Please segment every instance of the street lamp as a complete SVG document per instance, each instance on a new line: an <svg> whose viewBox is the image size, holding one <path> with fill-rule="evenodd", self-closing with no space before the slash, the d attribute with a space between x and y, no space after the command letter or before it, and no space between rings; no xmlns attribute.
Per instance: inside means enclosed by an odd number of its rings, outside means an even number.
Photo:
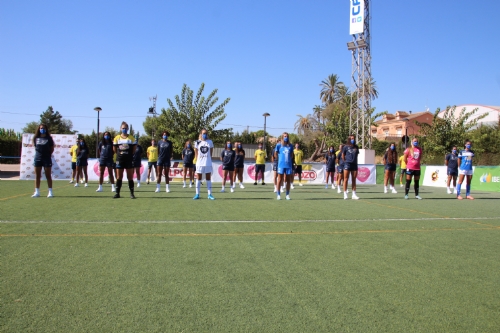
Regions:
<svg viewBox="0 0 500 333"><path fill-rule="evenodd" d="M415 135L415 132L413 126L410 126L408 124L410 120L409 118L404 118L403 120L406 122L405 127L405 135L403 143L404 143L404 147L406 150L407 146L409 137L408 136L408 128L411 127L412 131L412 134ZM411 115L411 110L410 113Z"/></svg>
<svg viewBox="0 0 500 333"><path fill-rule="evenodd" d="M103 110L99 107L95 107L94 109L97 113L97 125L96 142L96 158L98 158L98 154L99 138L99 128L100 122L99 118L100 112Z"/></svg>
<svg viewBox="0 0 500 333"><path fill-rule="evenodd" d="M266 112L266 113L263 114L264 118L264 153L265 151L267 156L267 149L266 132L266 120L269 115L270 117L270 114Z"/></svg>

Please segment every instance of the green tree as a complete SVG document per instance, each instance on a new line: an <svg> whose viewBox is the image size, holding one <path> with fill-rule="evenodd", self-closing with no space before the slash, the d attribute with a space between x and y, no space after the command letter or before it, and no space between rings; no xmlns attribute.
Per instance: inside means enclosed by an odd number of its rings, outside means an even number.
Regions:
<svg viewBox="0 0 500 333"><path fill-rule="evenodd" d="M170 139L174 145L174 151L181 152L183 148L185 140L190 139L198 139L199 131L204 128L208 131L210 138L216 143L221 143L228 137L233 129L222 129L216 130L218 124L226 118L225 107L230 100L230 98L225 99L221 104L216 105L219 99L216 95L218 90L214 89L207 97L202 96L205 86L203 82L196 95L185 83L180 94L175 96L175 105L171 99L166 99L169 105L168 109L162 108L160 115L156 119L156 129L158 134L165 130L170 132ZM148 135L151 135L153 119L149 118L143 125Z"/></svg>
<svg viewBox="0 0 500 333"><path fill-rule="evenodd" d="M337 74L330 74L328 78L320 83L321 88L320 97L321 101L326 105L330 104L339 98L341 90L345 87L344 83L340 81L340 80Z"/></svg>
<svg viewBox="0 0 500 333"><path fill-rule="evenodd" d="M40 114L40 118L39 122L31 122L27 123L23 130L24 133L33 133L37 130L38 126L42 123L46 124L51 134L73 134L76 132L72 130L73 125L71 120L67 119L63 119L63 117L58 111L54 111L53 107L49 106L46 111Z"/></svg>

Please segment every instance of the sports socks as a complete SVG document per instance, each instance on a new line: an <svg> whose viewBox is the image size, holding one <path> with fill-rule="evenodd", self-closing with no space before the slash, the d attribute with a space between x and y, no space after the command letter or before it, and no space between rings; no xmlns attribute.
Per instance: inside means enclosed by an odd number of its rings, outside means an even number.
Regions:
<svg viewBox="0 0 500 333"><path fill-rule="evenodd" d="M457 196L460 196L461 192L461 188L462 184L458 183L460 184L457 184L456 188L457 192Z"/></svg>
<svg viewBox="0 0 500 333"><path fill-rule="evenodd" d="M472 185L468 184L466 186L466 196L470 196L470 192L471 186Z"/></svg>
<svg viewBox="0 0 500 333"><path fill-rule="evenodd" d="M417 196L419 195L419 180L415 180L414 187L416 197Z"/></svg>
<svg viewBox="0 0 500 333"><path fill-rule="evenodd" d="M134 181L132 180L128 180L128 184L130 192L131 193L133 194L134 192Z"/></svg>
<svg viewBox="0 0 500 333"><path fill-rule="evenodd" d="M408 195L410 189L411 183L411 178L409 181L407 178L405 188L405 195Z"/></svg>
<svg viewBox="0 0 500 333"><path fill-rule="evenodd" d="M207 190L209 195L210 195L212 191L211 192L212 188L212 182L211 180L207 180Z"/></svg>
<svg viewBox="0 0 500 333"><path fill-rule="evenodd" d="M199 193L201 185L200 179L199 181L197 178L196 183L196 194L200 194Z"/></svg>
<svg viewBox="0 0 500 333"><path fill-rule="evenodd" d="M122 185L122 180L120 179L118 180L116 180L116 192L119 196L120 192Z"/></svg>

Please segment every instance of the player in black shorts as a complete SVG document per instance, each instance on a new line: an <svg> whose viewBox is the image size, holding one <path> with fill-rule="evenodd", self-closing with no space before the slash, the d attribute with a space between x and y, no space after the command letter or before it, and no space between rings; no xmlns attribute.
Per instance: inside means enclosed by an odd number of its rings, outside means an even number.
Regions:
<svg viewBox="0 0 500 333"><path fill-rule="evenodd" d="M189 183L189 185L190 189L194 184L194 173L195 173L193 161L194 161L195 153L190 140L185 141L185 146L182 152L183 166L183 188L187 187L186 186L186 178L189 172L190 185Z"/></svg>
<svg viewBox="0 0 500 333"><path fill-rule="evenodd" d="M135 151L133 155L133 166L137 181L137 185L138 189L140 187L141 173L140 168L141 170L142 160L142 155L143 151L142 147L138 144L137 143L136 148ZM138 139L138 136L136 136L136 143Z"/></svg>
<svg viewBox="0 0 500 333"><path fill-rule="evenodd" d="M325 155L326 173L326 182L325 189L328 189L328 181L331 180L331 183L332 189L335 189L334 184L334 179L335 169L336 159L335 150L333 146L328 147L328 151Z"/></svg>
<svg viewBox="0 0 500 333"><path fill-rule="evenodd" d="M157 183L155 192L158 193L160 192L161 181L162 173L164 172L166 184L166 193L170 192L169 183L169 176L170 164L173 152L173 146L172 141L168 140L169 132L165 131L162 134L162 139L158 143L158 150L157 173Z"/></svg>
<svg viewBox="0 0 500 333"><path fill-rule="evenodd" d="M231 188L231 192L234 192L233 180L234 164L236 152L232 149L232 145L230 141L227 141L225 149L221 153L220 159L223 164L223 178L221 192L225 192L225 187L227 176L229 175Z"/></svg>
<svg viewBox="0 0 500 333"><path fill-rule="evenodd" d="M102 192L102 186L104 179L104 175L107 168L109 179L112 185L112 192L116 191L115 190L115 183L113 173L113 157L114 153L113 148L113 143L110 132L106 131L103 136L98 148L99 156L99 172L100 170L99 179L99 186L96 192Z"/></svg>
<svg viewBox="0 0 500 333"><path fill-rule="evenodd" d="M116 193L114 198L120 198L120 193L122 182L124 170L126 170L131 199L135 199L134 191L133 170L132 157L134 153L136 147L135 140L132 136L127 134L129 126L126 122L122 122L120 129L120 134L115 137L113 142L114 146L114 151L117 155L116 164L117 175L116 186Z"/></svg>
<svg viewBox="0 0 500 333"><path fill-rule="evenodd" d="M89 149L83 137L82 136L79 140L78 144L77 155L77 163L76 161L77 166L76 173L77 173L77 177L75 187L79 187L79 180L80 174L83 174L85 182L85 187L88 187L88 165Z"/></svg>
<svg viewBox="0 0 500 333"><path fill-rule="evenodd" d="M244 190L243 179L244 163L245 155L245 151L242 146L242 142L236 142L235 145L235 153L236 153L235 157L234 168L235 168L234 173L234 184L235 186L236 182L237 177L239 181L239 187Z"/></svg>
<svg viewBox="0 0 500 333"><path fill-rule="evenodd" d="M41 171L43 166L48 185L48 193L47 198L53 198L52 185L51 169L52 165L52 155L54 151L54 142L52 138L46 125L44 124L40 124L37 129L33 138L33 144L35 148L34 166L35 172L35 191L32 197L39 197L40 193Z"/></svg>

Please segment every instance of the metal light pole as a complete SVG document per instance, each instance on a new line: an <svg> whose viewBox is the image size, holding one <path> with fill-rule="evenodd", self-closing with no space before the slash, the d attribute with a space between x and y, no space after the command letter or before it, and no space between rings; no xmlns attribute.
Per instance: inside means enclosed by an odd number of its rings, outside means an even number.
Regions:
<svg viewBox="0 0 500 333"><path fill-rule="evenodd" d="M155 139L156 133L156 114L157 116L156 109L156 105L157 95L150 97L150 101L154 102L153 103L153 106L149 108L148 114L151 114L153 117L153 126L152 135L152 139Z"/></svg>
<svg viewBox="0 0 500 333"><path fill-rule="evenodd" d="M264 145L264 151L266 154L267 156L267 144L266 137L267 139L266 132L266 120L269 115L270 117L270 114L266 112L266 113L263 114L264 118L264 143L263 141Z"/></svg>
<svg viewBox="0 0 500 333"><path fill-rule="evenodd" d="M103 110L99 107L95 107L94 110L97 111L97 125L96 142L96 158L100 157L98 156L99 138L99 128L100 122L99 118L100 112Z"/></svg>

